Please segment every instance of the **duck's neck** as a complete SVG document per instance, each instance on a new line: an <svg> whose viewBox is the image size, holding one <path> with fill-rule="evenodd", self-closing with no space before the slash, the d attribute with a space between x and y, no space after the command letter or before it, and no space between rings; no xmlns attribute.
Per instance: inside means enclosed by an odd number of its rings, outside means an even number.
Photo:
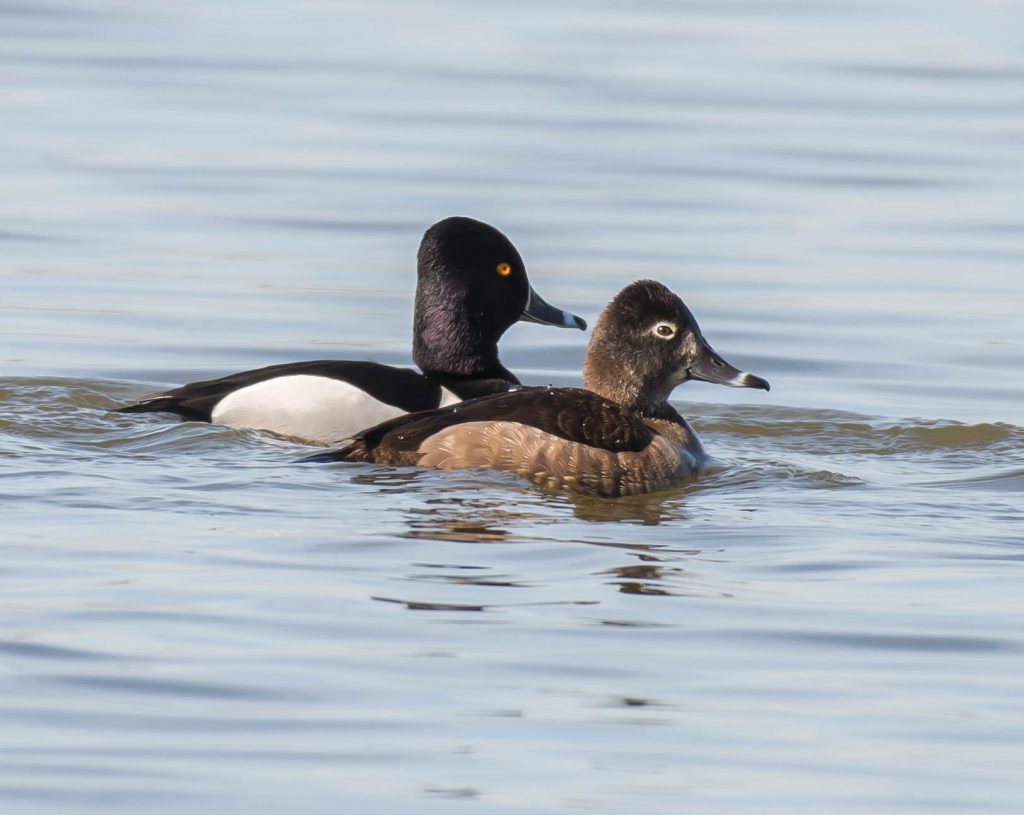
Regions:
<svg viewBox="0 0 1024 815"><path fill-rule="evenodd" d="M413 355L414 362L423 371L448 375L480 377L491 371L499 371L510 377L499 362L496 333L493 326L488 324L484 316L467 308L463 298L442 295L430 297L418 289L414 322Z"/></svg>
<svg viewBox="0 0 1024 815"><path fill-rule="evenodd" d="M478 338L461 333L434 331L417 332L413 344L413 358L416 365L426 373L434 373L445 376L468 377L477 377L490 375L494 372L502 378L511 378L511 374L502 366L498 358L496 343L484 344L480 343Z"/></svg>
<svg viewBox="0 0 1024 815"><path fill-rule="evenodd" d="M633 368L628 359L616 358L613 348L611 353L602 353L600 347L595 350L595 340L592 340L591 346L585 359L583 369L583 379L584 387L643 417L654 418L668 418L678 413L667 403L674 386L670 382L652 381Z"/></svg>
<svg viewBox="0 0 1024 815"><path fill-rule="evenodd" d="M678 415L668 403L671 387L654 387L641 382L629 371L623 371L613 376L610 371L598 370L595 366L584 364L584 387L602 396L643 417L656 418L669 418L671 414Z"/></svg>
<svg viewBox="0 0 1024 815"><path fill-rule="evenodd" d="M491 367L472 374L454 374L448 371L443 371L419 366L427 378L452 391L464 399L495 392L500 392L512 386L516 386L521 384L517 377L498 363Z"/></svg>

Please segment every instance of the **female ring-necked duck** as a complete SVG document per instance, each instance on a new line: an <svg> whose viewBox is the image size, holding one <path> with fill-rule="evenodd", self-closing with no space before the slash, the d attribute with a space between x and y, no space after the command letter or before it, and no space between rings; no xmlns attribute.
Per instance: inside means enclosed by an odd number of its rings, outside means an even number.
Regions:
<svg viewBox="0 0 1024 815"><path fill-rule="evenodd" d="M598 319L586 354L583 375L585 389L533 387L471 400L460 405L402 417L361 432L344 448L315 456L310 460L375 462L396 466L431 466L445 469L487 468L514 473L544 487L603 497L619 497L663 490L683 482L700 470L708 457L694 430L667 401L674 387L690 379L769 390L768 381L740 371L723 360L704 339L694 317L679 297L660 283L640 280L627 287L612 300Z"/></svg>
<svg viewBox="0 0 1024 815"><path fill-rule="evenodd" d="M506 391L520 382L499 362L497 341L518 320L585 330L585 320L548 304L531 288L522 259L513 244L495 228L467 217L450 217L433 225L425 232L417 254L417 282L414 318L413 359L422 372L363 361L322 360L275 365L151 394L124 408L122 412L170 412L188 420L270 431L314 443L330 444L382 421L414 411L421 411L479 396Z"/></svg>

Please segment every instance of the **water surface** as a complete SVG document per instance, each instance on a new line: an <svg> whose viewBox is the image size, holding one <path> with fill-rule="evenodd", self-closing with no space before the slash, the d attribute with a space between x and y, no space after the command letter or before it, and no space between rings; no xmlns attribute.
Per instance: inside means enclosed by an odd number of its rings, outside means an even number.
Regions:
<svg viewBox="0 0 1024 815"><path fill-rule="evenodd" d="M1024 475L1023 174L1024 13L1007 2L523 2L502 7L464 2L141 4L119 0L0 3L0 178L0 536L0 802L3 812L432 812L859 813L1019 813L1024 759L1022 549ZM688 300L711 343L730 360L772 381L770 394L689 383L675 395L718 462L701 480L671 493L613 502L545 494L504 475L297 464L309 447L256 433L109 412L132 397L159 387L272 363L329 356L408 364L414 252L427 224L455 213L496 223L521 249L538 292L591 320L621 286L642 276L662 280ZM578 384L585 335L519 324L502 341L503 361L530 383Z"/></svg>

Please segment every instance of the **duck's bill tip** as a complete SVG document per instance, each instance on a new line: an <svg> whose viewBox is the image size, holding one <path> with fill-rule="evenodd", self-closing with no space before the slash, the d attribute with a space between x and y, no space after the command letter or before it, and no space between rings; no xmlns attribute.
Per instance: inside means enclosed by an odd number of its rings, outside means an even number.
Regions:
<svg viewBox="0 0 1024 815"><path fill-rule="evenodd" d="M711 375L706 375L692 370L690 378L701 381L728 386L729 387L758 389L770 391L770 385L768 381L750 373L742 372L730 377L723 377Z"/></svg>
<svg viewBox="0 0 1024 815"><path fill-rule="evenodd" d="M770 391L770 385L768 381L755 375L745 372L741 372L740 374L724 383L730 386L735 387L759 389Z"/></svg>
<svg viewBox="0 0 1024 815"><path fill-rule="evenodd" d="M529 291L526 305L520 317L521 321L531 322L559 327L587 330L587 322L580 317L551 305L541 298L531 287Z"/></svg>
<svg viewBox="0 0 1024 815"><path fill-rule="evenodd" d="M724 360L707 343L702 343L696 359L689 369L689 378L732 387L761 389L769 392L770 386L767 380L747 372L741 371Z"/></svg>

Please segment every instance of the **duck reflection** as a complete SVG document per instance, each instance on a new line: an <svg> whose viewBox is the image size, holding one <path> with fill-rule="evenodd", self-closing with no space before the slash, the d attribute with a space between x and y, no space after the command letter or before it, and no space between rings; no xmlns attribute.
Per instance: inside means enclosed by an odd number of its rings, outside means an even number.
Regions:
<svg viewBox="0 0 1024 815"><path fill-rule="evenodd" d="M647 526L654 526L670 520L686 520L688 515L684 508L685 496L691 491L688 487L678 490L612 500L581 496L565 496L566 501L573 505L574 517L579 520L598 523L632 522Z"/></svg>
<svg viewBox="0 0 1024 815"><path fill-rule="evenodd" d="M700 553L700 549L681 546L678 541L639 543L629 529L689 519L686 502L690 489L612 500L565 494L551 495L523 485L511 477L487 475L477 478L463 474L456 478L430 470L382 468L352 476L354 482L416 496L402 511L405 530L398 534L408 539L468 544L498 544L517 543L585 545L620 550L629 562L591 573L622 593L649 596L679 596L693 594L684 585L696 576L678 565ZM377 596L378 601L403 604L410 610L470 611L483 612L507 605L535 604L528 598L530 588L537 587L536 575L498 573L487 566L463 562L415 562L402 579L420 584L433 583L487 591L485 602L434 602ZM509 603L512 594L495 603L490 591L497 588L527 589L526 595ZM581 599L554 601L558 605L595 602Z"/></svg>
<svg viewBox="0 0 1024 815"><path fill-rule="evenodd" d="M527 542L541 538L513 530L512 525L527 524L538 521L537 514L509 509L504 502L454 495L442 497L428 500L425 506L411 507L406 512L407 530L403 537L469 543Z"/></svg>
<svg viewBox="0 0 1024 815"><path fill-rule="evenodd" d="M351 468L352 472L349 477L352 483L356 484L376 487L382 493L407 492L416 491L418 487L422 487L427 475L426 471L420 469L406 468L377 467L367 472L362 468Z"/></svg>
<svg viewBox="0 0 1024 815"><path fill-rule="evenodd" d="M565 504L572 507L572 520L603 524L630 523L651 526L670 520L684 520L688 517L677 498L635 500L628 502L613 502L564 496L547 501L524 501L513 510L509 502L460 493L431 498L422 505L409 508L405 511L407 530L404 536L411 538L480 543L550 541L551 535L537 527L550 529L552 525L564 526L568 520L564 512ZM626 530L613 541L594 541L600 545L614 545L632 549L661 548L660 544L637 544L629 542Z"/></svg>
<svg viewBox="0 0 1024 815"><path fill-rule="evenodd" d="M379 467L368 472L363 471L350 475L352 483L376 487L381 493L427 494L426 505L408 510L409 536L464 542L494 542L508 540L537 540L533 536L512 532L507 528L510 524L561 523L565 520L564 510L571 507L573 520L600 524L625 522L653 526L669 521L687 521L686 499L694 490L693 485L670 491L613 500L568 494L545 493L525 486L513 476L489 473L477 479L463 474L456 478L447 473L440 477L436 471L416 468Z"/></svg>
<svg viewBox="0 0 1024 815"><path fill-rule="evenodd" d="M620 592L627 594L662 596L676 595L684 592L673 591L666 587L665 583L672 578L681 576L687 573L681 568L646 563L639 565L631 565L616 567L606 570L601 574L610 575L614 578L608 582L613 585L617 585Z"/></svg>

